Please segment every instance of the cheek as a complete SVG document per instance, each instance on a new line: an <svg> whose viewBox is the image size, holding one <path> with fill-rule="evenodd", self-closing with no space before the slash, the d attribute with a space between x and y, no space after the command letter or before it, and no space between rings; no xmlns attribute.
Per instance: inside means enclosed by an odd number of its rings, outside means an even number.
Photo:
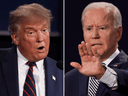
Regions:
<svg viewBox="0 0 128 96"><path fill-rule="evenodd" d="M108 44L110 45L114 45L112 44L116 43L117 40L116 33L113 32L113 34L110 34L108 37Z"/></svg>
<svg viewBox="0 0 128 96"><path fill-rule="evenodd" d="M115 46L116 43L115 42L116 39L114 35L110 34L112 35L108 35L102 39L103 45L104 43L104 48L102 49L107 50L108 50L112 48L114 46Z"/></svg>
<svg viewBox="0 0 128 96"><path fill-rule="evenodd" d="M86 41L86 36L85 32L83 32L83 36L85 41Z"/></svg>
<svg viewBox="0 0 128 96"><path fill-rule="evenodd" d="M23 41L25 42L23 43L26 43L26 46L30 46L28 47L31 48L35 47L36 43L35 39L28 39Z"/></svg>
<svg viewBox="0 0 128 96"><path fill-rule="evenodd" d="M84 36L83 34L85 42L91 42L88 40L91 40L91 35L89 34L85 34L84 32Z"/></svg>
<svg viewBox="0 0 128 96"><path fill-rule="evenodd" d="M48 34L45 39L46 46L49 50L50 40L50 36Z"/></svg>
<svg viewBox="0 0 128 96"><path fill-rule="evenodd" d="M34 38L23 38L21 44L22 42L22 47L23 45L28 52L32 52L35 51L36 45L36 39Z"/></svg>
<svg viewBox="0 0 128 96"><path fill-rule="evenodd" d="M85 40L87 35L85 31L83 31L83 36Z"/></svg>

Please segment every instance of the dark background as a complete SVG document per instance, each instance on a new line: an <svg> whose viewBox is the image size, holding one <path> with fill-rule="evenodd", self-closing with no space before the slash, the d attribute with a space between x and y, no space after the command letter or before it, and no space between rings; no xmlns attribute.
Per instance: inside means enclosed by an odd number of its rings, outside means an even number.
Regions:
<svg viewBox="0 0 128 96"><path fill-rule="evenodd" d="M63 58L63 53L62 55L63 48L62 39L63 35L62 33L63 29L62 31L63 21L62 23L63 17L62 11L63 5L62 7L63 3L63 0L2 0L0 3L0 48L7 48L13 46L12 41L10 35L8 31L9 14L9 12L14 10L19 6L25 4L38 3L42 5L48 9L51 10L53 17L54 17L52 21L51 30L50 47L48 56L58 61L58 60L62 60Z"/></svg>
<svg viewBox="0 0 128 96"><path fill-rule="evenodd" d="M70 66L70 62L75 61L75 62L79 62L79 63L81 62L80 59L78 51L78 44L80 44L83 39L84 41L83 36L83 34L81 22L81 15L83 10L89 3L94 2L99 2L102 0L66 0L65 6L66 4L65 14L66 12L65 18L66 16L65 23L66 30L65 37L66 37L65 40L65 45L66 43L65 50L65 70L66 68L65 72L67 72L73 68ZM121 40L119 42L119 49L122 49L127 55L128 53L128 48L127 44L128 40L128 23L127 25L128 21L128 4L126 0L103 0L106 2L112 3L119 8L120 11L122 15L123 33Z"/></svg>
<svg viewBox="0 0 128 96"><path fill-rule="evenodd" d="M79 62L80 64L80 58L78 52L78 45L83 40L83 34L81 22L81 15L83 10L89 3L94 2L98 2L101 0L64 0L65 4L64 8L65 12L65 14L63 14L63 5L63 0L4 0L0 2L0 48L5 48L13 46L11 42L12 42L10 36L11 35L6 35L2 33L1 32L8 31L9 12L16 9L19 5L34 3L38 3L51 10L54 18L52 23L51 32L51 37L50 42L51 40L49 55L48 53L49 57L50 57L56 60L63 60L63 47L64 47L65 50L64 51L65 56L64 57L65 68L65 72L67 72L73 68L70 66L70 62L73 61ZM127 41L128 41L127 37L128 33L127 30L128 14L127 7L128 5L126 0L104 0L105 2L109 2L114 4L114 5L118 7L121 12L123 21L123 33L122 38L119 43L119 49L120 49L124 50L128 55L128 50ZM65 26L64 30L65 30L64 34L65 34L64 38L65 46L63 46L63 23L63 16L64 15Z"/></svg>

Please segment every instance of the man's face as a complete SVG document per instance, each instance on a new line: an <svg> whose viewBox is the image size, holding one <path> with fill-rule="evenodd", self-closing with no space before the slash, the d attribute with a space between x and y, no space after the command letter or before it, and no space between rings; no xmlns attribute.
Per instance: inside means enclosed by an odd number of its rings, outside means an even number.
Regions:
<svg viewBox="0 0 128 96"><path fill-rule="evenodd" d="M95 47L95 48L100 56L101 56L101 59L104 60L108 58L116 49L118 45L118 41L120 40L122 32L122 27L120 27L116 29L114 26L112 13L108 14L103 10L105 9L101 9L102 8L98 9L89 9L85 14L83 24L84 37L86 44L87 42L90 46L91 47Z"/></svg>
<svg viewBox="0 0 128 96"><path fill-rule="evenodd" d="M11 37L13 38L14 37L13 41L14 41L14 42L18 47L19 50L23 56L27 59L32 62L35 62L45 58L47 55L49 51L50 38L48 24L46 20L40 22L36 22L36 20L32 20L26 23L20 24L21 25L19 31L18 30L18 34L14 34L16 35Z"/></svg>

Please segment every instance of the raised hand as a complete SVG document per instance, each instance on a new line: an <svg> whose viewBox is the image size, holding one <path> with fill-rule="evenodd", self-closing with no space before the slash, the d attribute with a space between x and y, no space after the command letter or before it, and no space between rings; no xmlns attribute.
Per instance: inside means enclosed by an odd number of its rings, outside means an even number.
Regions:
<svg viewBox="0 0 128 96"><path fill-rule="evenodd" d="M100 79L103 75L105 72L105 68L102 64L100 58L100 56L99 56L95 47L91 47L87 42L86 44L83 40L81 43L81 44L78 45L79 54L81 58L81 64L82 62L81 66L79 63L75 62L71 62L70 65L78 69L78 71L84 75L89 76L93 76L98 79Z"/></svg>

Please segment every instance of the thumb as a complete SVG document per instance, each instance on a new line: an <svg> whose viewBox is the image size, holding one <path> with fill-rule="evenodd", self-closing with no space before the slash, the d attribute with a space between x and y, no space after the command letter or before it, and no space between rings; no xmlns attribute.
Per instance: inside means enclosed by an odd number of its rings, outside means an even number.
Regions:
<svg viewBox="0 0 128 96"><path fill-rule="evenodd" d="M79 70L81 67L82 66L78 63L76 62L72 62L69 64L73 67L74 67Z"/></svg>

